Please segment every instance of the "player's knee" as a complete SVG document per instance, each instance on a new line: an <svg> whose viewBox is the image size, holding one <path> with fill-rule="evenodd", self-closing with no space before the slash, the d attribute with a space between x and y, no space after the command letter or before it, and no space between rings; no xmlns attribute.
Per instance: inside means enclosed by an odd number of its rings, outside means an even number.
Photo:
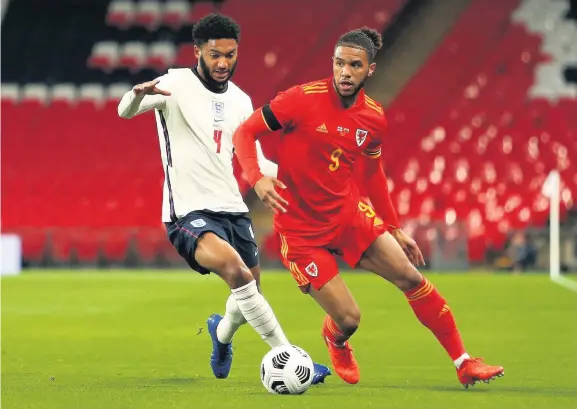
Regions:
<svg viewBox="0 0 577 409"><path fill-rule="evenodd" d="M400 264L396 270L398 274L396 276L393 282L398 288L404 292L408 291L414 288L420 284L423 278L421 274L411 262L407 259L404 263Z"/></svg>
<svg viewBox="0 0 577 409"><path fill-rule="evenodd" d="M358 308L350 310L347 314L340 318L337 324L344 333L349 336L353 334L358 328L360 324L361 316L360 310Z"/></svg>
<svg viewBox="0 0 577 409"><path fill-rule="evenodd" d="M239 259L232 258L229 260L223 260L220 267L219 271L219 275L226 281L230 288L238 288L243 286L249 283L254 280L253 275L243 262Z"/></svg>

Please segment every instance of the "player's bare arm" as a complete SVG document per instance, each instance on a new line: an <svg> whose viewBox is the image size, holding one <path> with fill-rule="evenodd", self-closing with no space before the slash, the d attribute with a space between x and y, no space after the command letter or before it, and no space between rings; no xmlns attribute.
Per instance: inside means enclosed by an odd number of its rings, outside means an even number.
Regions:
<svg viewBox="0 0 577 409"><path fill-rule="evenodd" d="M284 189L287 187L281 181L276 178L263 175L258 162L258 155L256 143L259 137L272 131L271 126L267 123L263 113L263 109L259 109L252 114L235 132L233 138L233 142L237 156L241 165L245 171L249 182L266 207L275 213L281 212L285 213L289 204L277 191L277 188Z"/></svg>

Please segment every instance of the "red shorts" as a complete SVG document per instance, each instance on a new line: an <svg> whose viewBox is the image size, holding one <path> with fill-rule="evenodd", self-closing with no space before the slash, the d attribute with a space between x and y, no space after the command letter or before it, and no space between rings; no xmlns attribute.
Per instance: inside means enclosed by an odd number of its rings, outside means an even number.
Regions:
<svg viewBox="0 0 577 409"><path fill-rule="evenodd" d="M334 255L340 255L348 265L355 269L363 254L374 241L379 236L386 231L386 224L376 214L372 207L363 202L359 202L355 214L338 230L336 234L332 233L328 236L308 237L291 236L279 233L281 259L283 263L289 270L301 289L306 290L310 284L317 290L338 274L338 266Z"/></svg>

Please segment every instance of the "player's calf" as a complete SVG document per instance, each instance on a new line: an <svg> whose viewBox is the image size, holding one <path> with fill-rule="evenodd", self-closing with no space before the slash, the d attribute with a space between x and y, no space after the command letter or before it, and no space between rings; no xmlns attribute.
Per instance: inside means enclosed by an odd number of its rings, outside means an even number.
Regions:
<svg viewBox="0 0 577 409"><path fill-rule="evenodd" d="M465 349L451 310L446 301L433 285L425 278L419 272L409 261L407 256L393 237L386 233L377 238L365 253L360 262L361 267L366 268L393 283L404 293L414 313L420 322L432 332L454 362L456 367L460 366L463 361L469 357Z"/></svg>

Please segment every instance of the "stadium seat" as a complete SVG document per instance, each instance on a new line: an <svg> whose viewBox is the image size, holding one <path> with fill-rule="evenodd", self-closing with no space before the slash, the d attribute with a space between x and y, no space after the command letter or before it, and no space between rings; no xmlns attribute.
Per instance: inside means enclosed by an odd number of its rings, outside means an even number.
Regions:
<svg viewBox="0 0 577 409"><path fill-rule="evenodd" d="M147 56L147 48L144 42L128 42L123 45L118 63L119 67L126 68L133 72L142 69L145 64Z"/></svg>
<svg viewBox="0 0 577 409"><path fill-rule="evenodd" d="M190 3L184 0L168 0L165 4L162 14L161 20L163 25L169 26L174 29L178 29L187 23L191 7Z"/></svg>
<svg viewBox="0 0 577 409"><path fill-rule="evenodd" d="M116 106L124 94L128 91L132 89L132 85L124 83L116 83L109 85L106 91L106 102L114 103Z"/></svg>
<svg viewBox="0 0 577 409"><path fill-rule="evenodd" d="M102 234L100 229L88 229L78 228L80 229L75 229L69 234L73 237L72 244L71 256L75 257L77 262L88 264L95 264L97 261L101 253L102 243Z"/></svg>
<svg viewBox="0 0 577 409"><path fill-rule="evenodd" d="M150 45L146 65L160 72L165 72L168 68L172 66L175 59L176 52L176 48L173 43L167 42L157 42Z"/></svg>
<svg viewBox="0 0 577 409"><path fill-rule="evenodd" d="M44 84L38 83L33 84L25 84L23 87L22 104L33 106L46 105L48 101L48 87Z"/></svg>
<svg viewBox="0 0 577 409"><path fill-rule="evenodd" d="M97 43L93 46L91 54L88 61L88 66L92 68L96 68L101 69L105 71L109 71L113 69L117 66L119 57L119 48L118 43L111 41Z"/></svg>
<svg viewBox="0 0 577 409"><path fill-rule="evenodd" d="M132 244L133 231L128 229L108 228L102 232L102 250L104 258L109 262L114 263L121 263L125 261L127 257L129 249Z"/></svg>
<svg viewBox="0 0 577 409"><path fill-rule="evenodd" d="M109 4L108 13L107 11L106 21L108 25L117 27L125 29L129 27L133 22L135 14L135 3L129 0L114 0Z"/></svg>
<svg viewBox="0 0 577 409"><path fill-rule="evenodd" d="M100 107L103 105L105 98L104 93L104 89L102 85L94 83L95 84L84 84L79 87L79 97L78 101L80 106L95 107Z"/></svg>
<svg viewBox="0 0 577 409"><path fill-rule="evenodd" d="M51 95L50 102L52 106L60 106L65 108L75 104L77 97L77 90L75 84L57 84L52 86L51 91Z"/></svg>
<svg viewBox="0 0 577 409"><path fill-rule="evenodd" d="M20 236L22 241L22 248L23 258L28 262L39 264L43 262L45 254L47 250L47 236L45 231L37 228L32 228L20 227L12 229L12 231Z"/></svg>
<svg viewBox="0 0 577 409"><path fill-rule="evenodd" d="M53 262L57 264L65 264L70 263L73 252L73 245L74 237L70 230L57 228L52 230L49 235L50 250L50 254Z"/></svg>
<svg viewBox="0 0 577 409"><path fill-rule="evenodd" d="M136 6L136 10L134 18L134 24L145 27L150 30L154 30L161 22L162 10L162 5L159 1L155 0L140 0Z"/></svg>
<svg viewBox="0 0 577 409"><path fill-rule="evenodd" d="M21 91L19 85L17 84L3 83L1 86L1 99L3 104L11 105L15 105L19 103L21 95Z"/></svg>

